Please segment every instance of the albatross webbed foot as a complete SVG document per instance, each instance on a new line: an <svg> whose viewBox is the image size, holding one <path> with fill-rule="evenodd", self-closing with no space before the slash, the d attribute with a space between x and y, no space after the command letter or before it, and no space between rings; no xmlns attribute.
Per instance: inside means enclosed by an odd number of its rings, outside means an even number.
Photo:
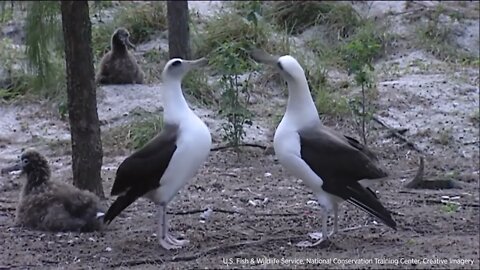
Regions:
<svg viewBox="0 0 480 270"><path fill-rule="evenodd" d="M188 245L190 241L187 239L180 240L176 238L173 235L169 234L168 233L166 237L170 240L170 242L180 246L182 246L180 247Z"/></svg>
<svg viewBox="0 0 480 270"><path fill-rule="evenodd" d="M312 247L319 246L326 247L331 245L332 243L330 239L330 237L334 234L333 230L331 233L325 236L320 232L317 232L309 233L310 238L311 238L318 241L311 243L313 242L307 241L302 241L296 244L296 246L301 247Z"/></svg>
<svg viewBox="0 0 480 270"><path fill-rule="evenodd" d="M168 232L164 237L160 237L159 241L161 246L166 249L169 250L176 249L180 249L185 246L189 244L189 240L183 239L185 240L181 240L177 239L170 234Z"/></svg>

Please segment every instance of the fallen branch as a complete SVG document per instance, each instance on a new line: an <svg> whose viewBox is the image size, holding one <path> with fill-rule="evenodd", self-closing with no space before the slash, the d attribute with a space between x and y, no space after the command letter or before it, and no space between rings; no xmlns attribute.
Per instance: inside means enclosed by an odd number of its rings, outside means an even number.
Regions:
<svg viewBox="0 0 480 270"><path fill-rule="evenodd" d="M173 212L168 212L168 214L175 215L186 215L202 213L208 210L210 208L205 208L203 209L197 209L185 211ZM214 208L210 209L214 212L232 214L245 214L239 211Z"/></svg>
<svg viewBox="0 0 480 270"><path fill-rule="evenodd" d="M113 264L109 265L112 267L127 266L135 266L147 264L161 264L167 262L178 262L191 261L199 258L211 253L219 251L223 252L231 249L240 247L245 246L251 246L263 244L274 241L296 239L306 237L303 235L298 235L294 236L288 236L265 238L257 240L249 240L237 242L238 243L225 244L211 247L199 252L183 256L174 256L170 258L166 258L166 257L155 259L131 260Z"/></svg>
<svg viewBox="0 0 480 270"><path fill-rule="evenodd" d="M418 184L422 182L423 182L424 170L424 158L422 157L420 157L420 163L419 168L414 178L410 182L405 185L405 187L410 188L415 188L420 185Z"/></svg>
<svg viewBox="0 0 480 270"><path fill-rule="evenodd" d="M249 143L245 143L243 144L239 144L238 147L255 147L260 148L264 150L268 147L267 146L256 144ZM211 151L217 151L229 148L233 148L236 146L230 145L225 145L223 146L218 146L211 149Z"/></svg>
<svg viewBox="0 0 480 270"><path fill-rule="evenodd" d="M0 207L0 212L5 212L14 211L17 209L14 207Z"/></svg>
<svg viewBox="0 0 480 270"><path fill-rule="evenodd" d="M404 141L408 145L418 152L422 154L425 154L425 152L421 149L413 142L398 132L398 129L392 127L382 121L377 117L376 116L372 116L372 118L373 120L389 130L390 133L394 136Z"/></svg>
<svg viewBox="0 0 480 270"><path fill-rule="evenodd" d="M445 189L459 189L463 186L457 181L450 179L427 180L424 179L424 161L423 157L420 157L420 165L416 175L412 181L405 185L406 188L415 189L430 189L434 190Z"/></svg>
<svg viewBox="0 0 480 270"><path fill-rule="evenodd" d="M442 204L453 203L458 204L458 206L466 207L479 208L480 206L480 204L472 203L464 203L456 202L452 201L452 202L445 200L427 199L415 199L412 201L417 203L436 204Z"/></svg>
<svg viewBox="0 0 480 270"><path fill-rule="evenodd" d="M188 215L202 213L211 209L213 212L231 214L238 214L243 215L250 214L256 216L296 216L300 214L298 213L281 213L259 212L250 212L231 210L216 208L205 208L201 209L196 209L185 211L172 212L168 212L168 214L173 215Z"/></svg>

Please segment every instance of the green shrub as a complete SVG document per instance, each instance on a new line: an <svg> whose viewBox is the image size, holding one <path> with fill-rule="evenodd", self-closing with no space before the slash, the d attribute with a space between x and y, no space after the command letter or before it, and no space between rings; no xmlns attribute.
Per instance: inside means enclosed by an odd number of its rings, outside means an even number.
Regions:
<svg viewBox="0 0 480 270"><path fill-rule="evenodd" d="M244 60L241 58L242 48L242 43L227 43L218 48L216 53L210 63L221 72L220 85L222 92L219 114L227 120L222 126L224 132L223 136L223 140L238 151L238 147L241 143L246 133L244 127L246 125L252 125L252 119L253 114L248 110L250 85L250 77L242 81L239 77L253 66L253 62L249 59Z"/></svg>

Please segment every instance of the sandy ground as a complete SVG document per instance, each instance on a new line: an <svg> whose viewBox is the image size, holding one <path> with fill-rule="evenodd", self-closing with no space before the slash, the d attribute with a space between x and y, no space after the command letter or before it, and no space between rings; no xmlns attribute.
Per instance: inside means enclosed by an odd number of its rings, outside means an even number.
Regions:
<svg viewBox="0 0 480 270"><path fill-rule="evenodd" d="M183 250L167 251L161 249L156 238L155 211L154 205L142 198L127 209L102 233L54 233L31 231L13 226L14 214L22 179L15 174L0 175L0 269L101 269L105 268L170 269L217 268L226 269L241 268L256 269L279 268L368 268L479 269L479 126L471 118L479 103L479 71L475 68L445 63L418 49L403 48L376 63L378 96L378 118L395 128L407 128L406 136L426 152L425 177L429 179L454 179L460 182L461 189L439 190L413 190L403 187L415 175L420 155L379 125L373 124L370 139L372 148L393 175L384 182L372 185L384 205L391 210L399 230L393 231L349 204L341 204L339 221L342 228L364 225L361 229L336 234L328 246L311 248L296 247L297 242L310 240L309 233L319 231L321 224L320 209L310 191L280 166L274 156L256 148L243 148L239 155L229 150L213 151L196 178L191 181L170 204L172 231L191 240L190 245ZM45 154L50 161L55 181L71 181L71 160L68 147L58 147L59 143L69 140L68 123L60 119L50 105L25 101L12 104L0 104L0 168L14 161L24 147L33 147ZM140 108L156 114L161 110L161 93L156 83L139 87L125 86L102 87L98 91L99 115L103 132L129 121L132 114ZM247 130L247 141L269 146L273 129L271 116L284 110L285 99L281 90L266 92L259 91L254 109L258 112L253 126ZM108 195L118 165L130 152L107 149L103 169L104 189ZM212 131L215 144L220 144L221 122L212 110L192 105ZM325 118L325 124L356 137L356 131L346 122ZM387 10L402 12L402 5L377 2L368 9L374 14ZM206 1L197 5L200 12L211 15L214 2ZM409 33L403 23L395 31ZM202 218L207 209L213 209L206 218ZM110 204L114 198L108 197L105 203ZM276 108L269 115L267 107Z"/></svg>

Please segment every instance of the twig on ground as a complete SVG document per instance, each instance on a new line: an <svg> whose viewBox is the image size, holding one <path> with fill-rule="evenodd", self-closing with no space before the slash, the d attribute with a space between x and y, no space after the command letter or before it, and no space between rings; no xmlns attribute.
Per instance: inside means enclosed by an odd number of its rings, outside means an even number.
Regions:
<svg viewBox="0 0 480 270"><path fill-rule="evenodd" d="M231 210L216 208L212 208L210 209L214 212L230 214L239 214L241 215L250 214L254 216L296 216L300 214L298 213L282 213L260 212L251 212L241 211ZM168 214L173 215L188 215L193 214L202 213L208 210L208 208L205 208L201 209L196 209L185 211L172 212L168 212Z"/></svg>
<svg viewBox="0 0 480 270"><path fill-rule="evenodd" d="M0 197L0 203L9 203L14 204L17 202L15 201L14 201L6 199L1 199Z"/></svg>
<svg viewBox="0 0 480 270"><path fill-rule="evenodd" d="M0 212L5 212L14 211L17 209L14 207L0 207Z"/></svg>
<svg viewBox="0 0 480 270"><path fill-rule="evenodd" d="M373 120L389 130L393 136L394 136L404 141L408 145L418 152L424 155L425 155L425 152L421 149L413 142L401 134L399 133L397 129L390 126L382 121L377 117L374 114L372 117Z"/></svg>
<svg viewBox="0 0 480 270"><path fill-rule="evenodd" d="M126 266L135 266L147 264L160 264L166 262L172 262L189 261L197 259L210 253L220 251L224 252L231 249L243 246L251 246L263 244L274 241L287 240L301 238L306 236L295 235L293 236L284 236L278 237L264 238L257 240L250 240L242 241L235 243L224 244L207 248L207 249L191 254L183 256L174 256L170 258L163 257L158 259L152 259L124 261L122 262L110 265L111 267Z"/></svg>
<svg viewBox="0 0 480 270"><path fill-rule="evenodd" d="M436 204L444 204L448 203L448 201L432 199L415 199L412 201L417 203ZM458 203L459 206L466 207L479 208L480 206L480 204L472 203Z"/></svg>
<svg viewBox="0 0 480 270"><path fill-rule="evenodd" d="M202 213L208 210L208 208L205 208L201 209L197 209L185 211L173 212L168 212L168 214L175 215L188 215L193 214ZM212 208L211 210L214 212L224 213L231 214L245 214L241 212L234 210L229 210L217 208Z"/></svg>
<svg viewBox="0 0 480 270"><path fill-rule="evenodd" d="M238 147L253 147L260 148L264 150L267 148L266 146L257 144L249 143L245 143L243 144L239 144ZM217 151L229 148L232 148L236 146L229 145L225 145L223 146L218 146L211 149L211 151Z"/></svg>

